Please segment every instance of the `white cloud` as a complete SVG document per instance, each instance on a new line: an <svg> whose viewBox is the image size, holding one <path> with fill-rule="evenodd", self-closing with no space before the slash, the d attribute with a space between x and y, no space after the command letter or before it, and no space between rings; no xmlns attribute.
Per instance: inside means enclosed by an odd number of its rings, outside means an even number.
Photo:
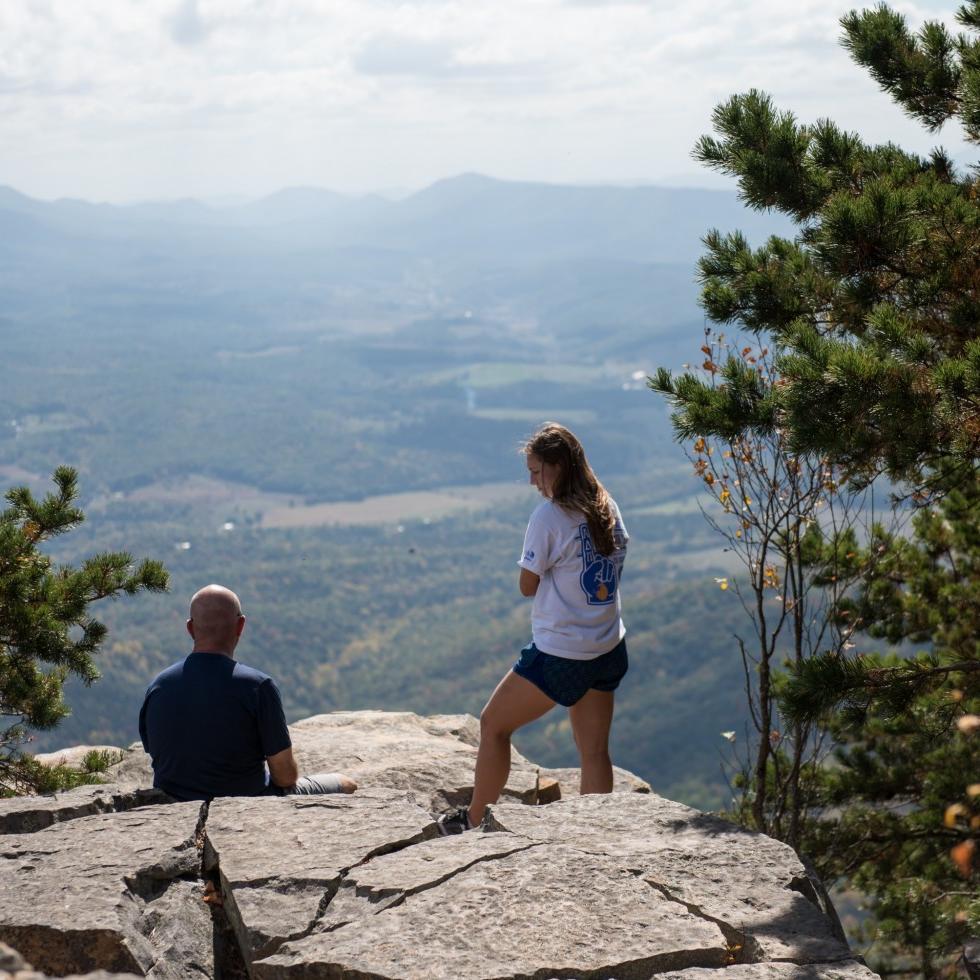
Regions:
<svg viewBox="0 0 980 980"><path fill-rule="evenodd" d="M804 120L828 116L876 141L892 138L923 151L937 141L906 119L838 46L839 18L852 4L830 5L824 0L691 0L682 6L665 0L498 0L488 5L451 0L106 0L93 5L68 0L5 0L0 6L0 181L43 196L67 194L106 198L263 193L288 184L309 183L345 189L420 184L464 169L542 180L628 179L694 173L689 147L709 127L712 107L734 92L760 87ZM952 20L951 7L924 1L898 4L916 27L925 16ZM957 133L942 134L955 151L964 149Z"/></svg>
<svg viewBox="0 0 980 980"><path fill-rule="evenodd" d="M197 0L183 0L167 21L171 37L177 43L183 45L194 45L202 43L207 37L209 29L202 18L198 6Z"/></svg>

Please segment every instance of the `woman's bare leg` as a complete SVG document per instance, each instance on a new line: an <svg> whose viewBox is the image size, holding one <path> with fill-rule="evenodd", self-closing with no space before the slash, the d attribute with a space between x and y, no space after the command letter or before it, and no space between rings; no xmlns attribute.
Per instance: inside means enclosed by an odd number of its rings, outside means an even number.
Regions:
<svg viewBox="0 0 980 980"><path fill-rule="evenodd" d="M614 693L592 689L569 709L569 717L581 763L581 776L580 791L583 795L593 793L611 793L613 785L612 766L608 747L608 743L614 707Z"/></svg>
<svg viewBox="0 0 980 980"><path fill-rule="evenodd" d="M555 702L528 680L510 671L499 684L480 715L481 731L474 782L474 791L469 811L470 824L475 827L482 821L487 805L496 802L506 783L510 771L511 749L510 737L514 731L540 717L555 706Z"/></svg>

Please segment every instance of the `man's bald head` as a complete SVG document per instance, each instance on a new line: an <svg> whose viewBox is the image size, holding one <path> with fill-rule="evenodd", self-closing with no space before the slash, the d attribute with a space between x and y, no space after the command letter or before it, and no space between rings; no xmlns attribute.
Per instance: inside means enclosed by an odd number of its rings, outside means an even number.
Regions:
<svg viewBox="0 0 980 980"><path fill-rule="evenodd" d="M244 626L245 619L241 612L241 604L237 595L223 586L212 584L201 589L192 597L187 625L188 631L195 641L194 652L218 652L232 655Z"/></svg>

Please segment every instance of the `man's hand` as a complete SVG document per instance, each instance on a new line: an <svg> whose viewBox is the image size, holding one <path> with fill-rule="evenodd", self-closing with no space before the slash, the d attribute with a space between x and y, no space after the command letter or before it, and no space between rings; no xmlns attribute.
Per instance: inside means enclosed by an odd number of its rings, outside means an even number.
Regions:
<svg viewBox="0 0 980 980"><path fill-rule="evenodd" d="M299 770L293 754L292 747L289 747L267 759L271 780L278 788L287 789L295 785L299 777Z"/></svg>

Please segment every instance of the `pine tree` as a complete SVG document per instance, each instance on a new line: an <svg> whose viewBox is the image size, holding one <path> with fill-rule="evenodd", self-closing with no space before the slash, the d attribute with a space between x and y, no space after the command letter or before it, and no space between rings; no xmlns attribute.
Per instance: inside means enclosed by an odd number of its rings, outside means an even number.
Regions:
<svg viewBox="0 0 980 980"><path fill-rule="evenodd" d="M901 479L919 480L941 461L972 468L980 453L980 238L979 180L974 172L961 176L941 149L924 158L889 144L874 147L826 120L802 125L791 113L778 111L768 96L753 89L717 107L713 119L716 135L702 137L695 149L696 159L737 179L741 198L754 208L780 210L796 221L800 232L794 241L774 237L756 249L739 233L709 232L700 266L704 308L711 319L767 334L780 353L776 366L783 382L772 388L736 359L722 366L726 388L709 392L697 379L660 373L659 387L673 390L685 408L680 420L686 435L709 434L728 438L749 428L766 433L779 426L789 433L794 452L826 453L856 476L870 477L883 470ZM971 0L957 15L971 33L952 37L941 24L926 24L917 35L910 32L903 18L884 7L843 18L844 44L908 113L932 130L954 117L971 140L980 142L980 0Z"/></svg>
<svg viewBox="0 0 980 980"><path fill-rule="evenodd" d="M835 470L822 458L790 454L783 433L746 434L729 441L699 436L688 451L703 492L715 506L701 505L706 522L725 540L725 550L735 561L729 576L715 579L721 591L740 602L748 625L733 635L743 667L749 720L742 735L736 731L719 733L731 743L727 768L733 795L729 816L743 825L760 830L799 849L807 837L808 823L818 817L822 799L821 764L827 753L827 730L805 715L790 719L781 710L780 693L786 681L784 663L800 667L825 650L839 654L853 645L854 621L838 613L839 605L878 557L873 550L858 554L857 539L873 511L871 494L840 494ZM731 356L753 367L764 379L773 380L770 351L736 344L706 327L701 375L713 386L718 363Z"/></svg>
<svg viewBox="0 0 980 980"><path fill-rule="evenodd" d="M59 467L54 474L55 491L38 501L26 487L13 488L5 495L9 507L0 513L0 718L7 719L7 727L0 731L0 794L51 788L51 775L18 748L27 736L27 728L51 729L69 712L63 697L63 684L72 675L89 685L99 677L93 659L106 635L106 626L89 615L88 606L99 599L167 589L168 575L159 561L144 560L134 567L132 556L123 552L101 553L85 560L80 567L55 566L39 547L53 537L69 531L85 518L77 506L77 474L69 467Z"/></svg>
<svg viewBox="0 0 980 980"><path fill-rule="evenodd" d="M980 892L973 860L980 815L980 739L970 736L980 724L974 713L980 705L980 476L961 478L938 502L916 513L913 539L876 531L856 557L869 565L860 589L837 606L840 618L861 624L864 635L856 659L825 655L808 662L789 680L782 703L791 717L828 717L837 762L823 773L823 804L832 816L813 822L807 847L819 855L824 873L850 881L874 897L874 913L883 948L925 977L937 975L967 938L980 934ZM927 648L908 657L865 651L872 640Z"/></svg>
<svg viewBox="0 0 980 980"><path fill-rule="evenodd" d="M864 634L855 655L831 652L798 665L782 703L790 718L824 720L839 745L837 765L825 771L825 812L804 844L830 870L859 884L873 899L875 923L890 944L897 966L934 977L957 955L957 942L980 933L976 839L980 823L980 533L980 484L980 167L961 174L941 149L924 158L891 144L872 146L826 120L803 125L759 91L728 99L714 114L715 134L700 139L694 155L708 165L736 178L742 198L754 208L782 210L799 226L793 241L775 237L756 249L739 233L708 232L699 268L708 318L754 333L775 351L775 380L734 356L718 366L714 382L660 370L650 385L673 400L676 432L683 438L781 434L793 454L823 456L855 487L886 473L920 508L912 538L875 530L858 559L875 558L864 584L838 605L838 615ZM913 34L903 17L884 6L843 17L843 44L901 106L931 131L954 119L973 143L980 142L980 0L971 0L957 12L963 34L930 22ZM902 656L872 649L880 642L904 645Z"/></svg>

